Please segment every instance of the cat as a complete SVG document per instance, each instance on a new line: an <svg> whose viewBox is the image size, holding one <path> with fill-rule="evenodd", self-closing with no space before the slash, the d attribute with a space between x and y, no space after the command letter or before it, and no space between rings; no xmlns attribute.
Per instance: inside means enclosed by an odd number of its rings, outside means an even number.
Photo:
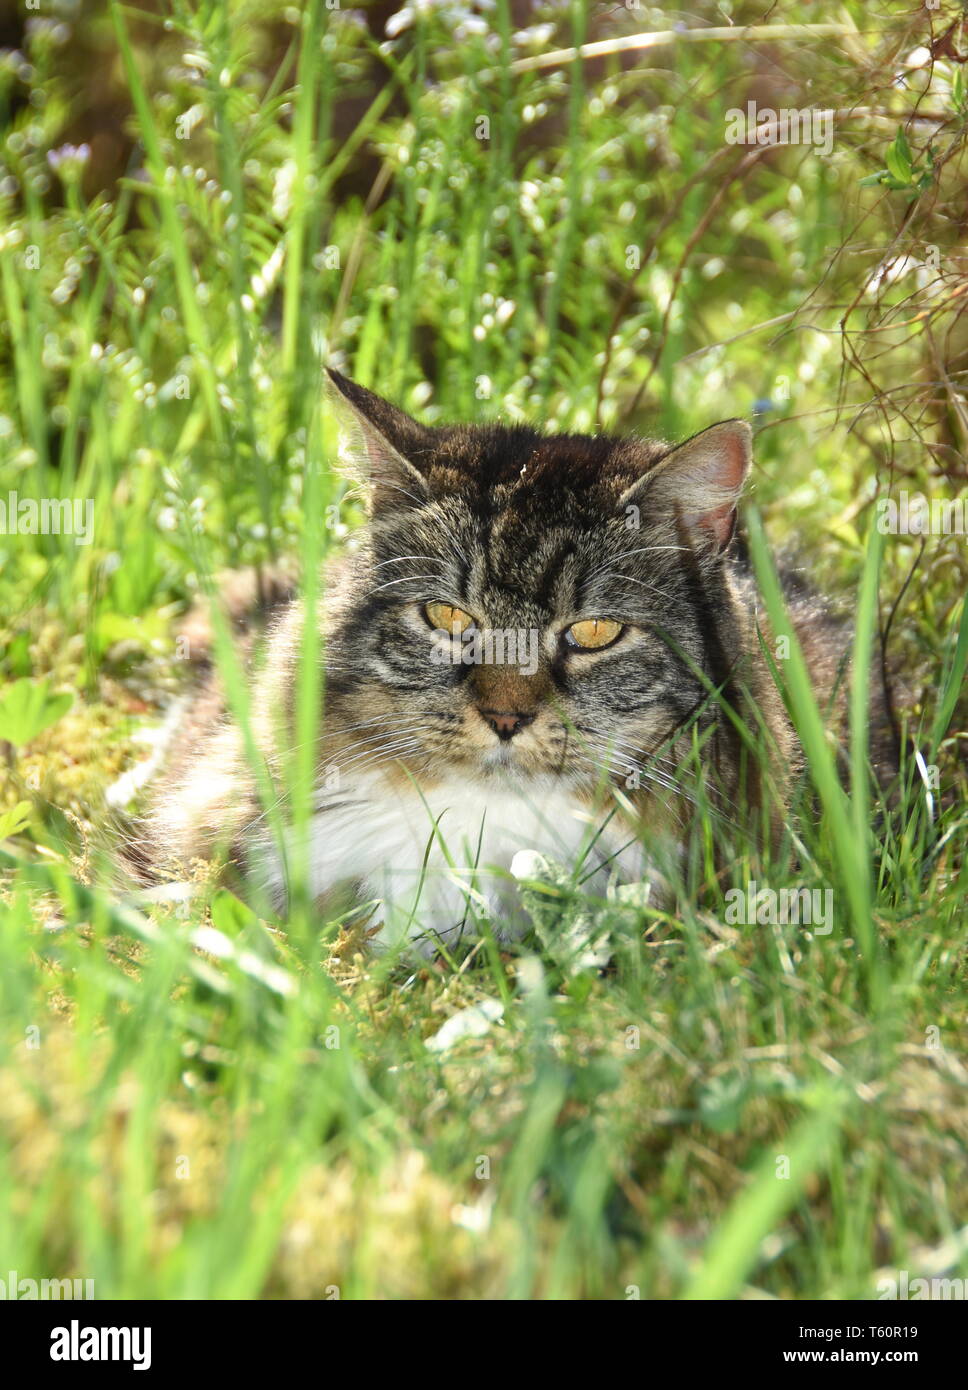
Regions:
<svg viewBox="0 0 968 1390"><path fill-rule="evenodd" d="M579 866L584 891L603 894L609 881L653 879L659 890L685 851L700 801L730 819L754 823L768 800L774 831L802 758L764 653L756 590L736 532L737 504L751 469L751 428L738 418L716 423L676 446L639 438L546 434L525 425L426 426L366 388L331 370L329 392L346 419L353 463L368 497L368 525L328 570L317 624L325 654L325 687L308 834L300 846L285 792L305 611L295 596L275 615L252 687L253 733L284 827L281 848L272 830L239 726L228 715L216 679L200 696L180 749L148 808L147 853L156 871L222 857L255 895L284 915L290 896L290 864L303 850L311 899L326 913L349 891L352 901L378 904L376 946L408 945L424 955L474 939L484 918L501 942L524 930L512 868L522 851ZM821 699L831 698L844 641L803 594L793 619L812 654ZM762 735L763 759L746 756L735 718Z"/></svg>

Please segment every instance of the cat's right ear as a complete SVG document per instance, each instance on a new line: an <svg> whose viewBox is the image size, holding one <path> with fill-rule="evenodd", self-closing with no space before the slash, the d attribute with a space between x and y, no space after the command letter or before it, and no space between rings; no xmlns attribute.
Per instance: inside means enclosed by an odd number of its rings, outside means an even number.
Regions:
<svg viewBox="0 0 968 1390"><path fill-rule="evenodd" d="M709 427L674 448L652 469L622 494L618 505L621 511L631 504L648 504L657 515L665 514L675 516L693 545L702 550L722 551L729 543L735 528L737 502L750 471L752 460L752 430L747 422L732 418Z"/></svg>
<svg viewBox="0 0 968 1390"><path fill-rule="evenodd" d="M341 457L346 461L350 475L367 493L372 515L424 504L430 499L425 477L405 454L418 457L431 448L431 432L404 412L336 371L327 367L325 385L327 401L339 426L341 437Z"/></svg>

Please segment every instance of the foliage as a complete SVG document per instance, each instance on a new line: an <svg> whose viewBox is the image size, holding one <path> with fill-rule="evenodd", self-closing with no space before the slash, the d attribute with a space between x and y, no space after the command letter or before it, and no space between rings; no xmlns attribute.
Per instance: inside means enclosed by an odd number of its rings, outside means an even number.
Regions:
<svg viewBox="0 0 968 1390"><path fill-rule="evenodd" d="M877 535L877 501L902 490L955 498L965 483L965 94L960 10L782 3L766 20L745 0L725 0L689 20L648 5L417 3L407 7L166 0L154 9L61 1L28 22L23 48L0 53L0 503L0 670L11 755L0 788L0 1246L21 1274L93 1276L99 1296L535 1297L870 1297L880 1269L924 1266L965 1220L964 940L966 556L964 535ZM646 901L562 904L569 923L589 912L615 944L611 972L575 967L536 898L537 935L516 954L487 949L434 970L365 955L352 928L300 911L288 925L264 920L201 878L181 900L150 904L123 896L101 846L106 793L186 677L172 622L218 570L300 554L308 570L360 520L329 460L317 389L324 359L428 419L537 419L554 428L685 435L721 417L752 414L759 429L751 540L774 630L785 623L767 544L807 557L818 585L855 613L858 639L846 792L796 656L779 676L811 759L794 817L772 856L734 837L729 882L712 869L715 818L707 814L675 916ZM881 632L907 678L908 750L896 801L879 805L867 779L865 696ZM728 924L728 891L791 882L836 893L831 934L780 923ZM726 112L761 107L831 110L833 147L726 142ZM15 531L11 495L93 502L93 537ZM425 1046L451 1015L478 1005L484 1023L445 1048ZM10 709L41 691L39 712L10 726Z"/></svg>

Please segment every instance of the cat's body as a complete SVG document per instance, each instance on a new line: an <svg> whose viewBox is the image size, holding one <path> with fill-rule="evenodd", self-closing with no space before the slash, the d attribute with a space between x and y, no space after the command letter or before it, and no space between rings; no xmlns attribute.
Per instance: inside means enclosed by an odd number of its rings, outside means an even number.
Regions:
<svg viewBox="0 0 968 1390"><path fill-rule="evenodd" d="M520 923L510 866L519 850L536 850L562 863L576 864L587 891L604 890L608 877L656 877L684 848L700 795L732 818L757 817L766 778L783 787L797 770L798 750L760 649L752 581L732 552L734 507L749 468L749 429L736 420L705 431L675 450L651 441L543 435L526 428L424 427L364 389L333 375L350 407L371 497L371 521L357 550L340 558L327 577L318 619L325 651L325 712L318 741L308 843L297 845L286 794L304 616L298 600L285 607L269 628L265 664L253 685L253 730L284 836L281 851L236 723L226 716L215 685L206 694L149 812L149 857L160 872L221 854L284 912L292 865L303 852L311 895L325 910L347 889L360 904L379 899L380 942L412 938L424 949L475 935L474 916L486 912L497 937L516 935ZM749 758L713 690L766 739L764 763ZM701 772L685 768L698 744Z"/></svg>

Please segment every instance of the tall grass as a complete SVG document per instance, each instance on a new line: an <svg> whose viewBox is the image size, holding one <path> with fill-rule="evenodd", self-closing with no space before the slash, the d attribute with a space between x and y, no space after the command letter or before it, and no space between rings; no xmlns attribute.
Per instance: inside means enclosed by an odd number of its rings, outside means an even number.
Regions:
<svg viewBox="0 0 968 1390"><path fill-rule="evenodd" d="M881 1269L914 1268L964 1226L964 677L968 656L963 540L884 538L874 525L873 495L893 483L940 491L959 478L959 252L953 233L965 124L950 64L937 63L929 93L944 154L929 190L867 184L904 123L920 159L930 138L912 119L922 78L894 85L900 31L851 3L834 17L851 35L664 44L630 67L617 51L542 69L521 59L642 27L632 10L605 23L578 3L537 12L553 36L516 33L508 0L499 0L486 34L440 5L389 42L320 2L297 9L177 0L156 17L110 1L71 32L100 56L126 112L123 173L101 186L103 150L84 168L46 155L81 136L98 99L43 25L2 74L0 494L94 499L93 544L62 536L0 535L0 700L25 677L78 692L70 713L7 751L0 812L27 805L0 833L0 1250L24 1277L89 1276L101 1297L868 1297ZM531 886L535 935L503 955L492 939L433 968L363 953L349 923L319 920L306 893L306 864L289 856L294 908L286 923L201 879L187 900L152 904L121 893L102 839L105 788L137 756L136 736L191 679L174 641L174 616L223 569L297 554L310 610L322 591L321 565L361 520L360 504L333 470L332 423L318 388L325 359L429 419L533 418L566 430L610 426L676 436L737 413L758 418L755 506L745 518L770 631L792 637L776 676L805 750L806 771L779 845L728 822L707 796L673 909L592 897L577 864ZM854 616L848 748L833 748L786 615L773 554L793 538ZM789 73L788 102L880 111L842 124L832 161L799 147L755 156L723 146L723 109L745 103L750 63ZM890 642L911 683L899 794L885 804L868 779L867 694L896 597ZM729 922L729 893L749 884L834 891L833 931ZM288 790L306 819L327 656L311 629L302 649ZM217 661L278 843L288 843L276 788L257 757L246 674L224 622L216 628ZM555 943L581 912L611 934L612 971L583 968ZM937 284L888 277L864 290L887 245L915 259L936 244L945 264ZM488 1004L487 1030L439 1051L425 1044L460 1009ZM818 19L805 3L783 21Z"/></svg>

